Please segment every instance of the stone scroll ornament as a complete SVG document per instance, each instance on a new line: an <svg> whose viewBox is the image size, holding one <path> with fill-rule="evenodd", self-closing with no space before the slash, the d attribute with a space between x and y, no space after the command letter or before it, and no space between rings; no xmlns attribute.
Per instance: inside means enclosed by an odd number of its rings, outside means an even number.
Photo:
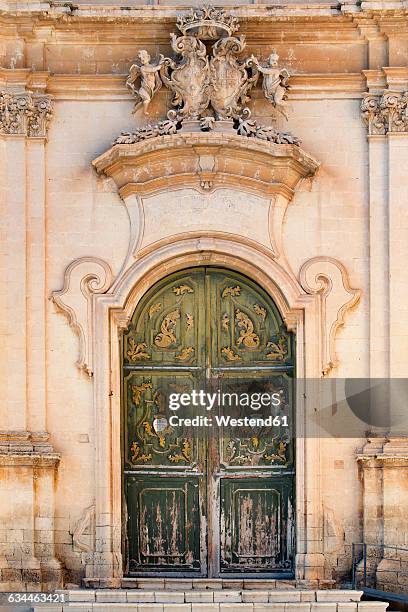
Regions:
<svg viewBox="0 0 408 612"><path fill-rule="evenodd" d="M132 133L124 133L116 140L116 144L129 144L158 136L172 134L182 127L183 120L198 121L202 130L207 131L214 129L217 121L229 121L240 135L262 139L281 144L299 144L299 139L286 132L280 132L269 126L258 126L255 120L251 119L251 112L247 105L250 100L250 92L262 77L262 89L265 97L275 109L287 118L285 107L289 85L289 72L277 66L279 57L274 50L265 64L253 55L245 59L240 59L246 47L245 36L234 36L239 27L238 19L221 9L205 6L178 17L177 26L182 35L171 34L170 41L174 54L172 58L161 55L154 62L146 50L141 50L138 54L137 61L131 66L127 86L136 97L135 112L141 105L147 115L149 106L155 95L163 86L172 92L172 104L174 108L168 111L167 118L156 125L147 125Z"/></svg>

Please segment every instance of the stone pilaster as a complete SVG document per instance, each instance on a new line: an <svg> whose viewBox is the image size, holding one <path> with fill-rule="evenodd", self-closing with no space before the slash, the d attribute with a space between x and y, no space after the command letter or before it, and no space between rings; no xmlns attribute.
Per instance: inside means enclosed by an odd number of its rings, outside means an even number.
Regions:
<svg viewBox="0 0 408 612"><path fill-rule="evenodd" d="M0 334L6 359L2 359L5 397L0 408L0 524L10 524L8 516L13 516L13 528L5 535L0 531L2 556L0 560L0 583L2 588L36 590L54 588L61 582L61 565L55 558L54 542L54 515L55 475L59 460L48 440L49 436L46 432L45 316L46 276L45 258L46 148L47 129L52 116L52 102L50 96L24 91L0 91L0 155L1 159L0 198L3 206L4 238L3 244L5 265L1 269L0 288L2 300L5 305L5 314L1 322Z"/></svg>
<svg viewBox="0 0 408 612"><path fill-rule="evenodd" d="M362 117L368 128L370 235L370 377L402 377L406 375L406 365L402 357L408 341L408 310L401 297L402 293L408 282L408 275L405 263L408 257L408 229L404 207L408 194L404 171L408 162L408 70L384 68L382 74L378 73L377 84L385 80L389 89L376 88L374 83L369 81L375 71L367 71L366 75L370 88L362 102ZM391 424L394 406L390 400Z"/></svg>
<svg viewBox="0 0 408 612"><path fill-rule="evenodd" d="M5 398L1 403L4 414L0 411L0 430L45 431L45 349L44 345L45 329L45 183L45 149L46 131L52 115L52 103L49 96L24 91L20 93L0 91L0 150L1 162L0 196L3 206L3 248L5 265L1 268L0 291L6 312L0 324L0 334L7 359L2 360Z"/></svg>

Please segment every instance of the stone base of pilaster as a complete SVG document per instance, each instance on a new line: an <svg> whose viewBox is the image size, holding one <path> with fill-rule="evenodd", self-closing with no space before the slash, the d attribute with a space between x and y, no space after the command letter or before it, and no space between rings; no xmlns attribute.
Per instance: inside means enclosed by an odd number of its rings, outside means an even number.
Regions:
<svg viewBox="0 0 408 612"><path fill-rule="evenodd" d="M48 440L49 436L46 432L0 432L0 547L2 554L0 558L0 590L17 591L49 591L60 587L62 583L62 565L55 557L54 542L54 512L55 478L60 458L54 451Z"/></svg>

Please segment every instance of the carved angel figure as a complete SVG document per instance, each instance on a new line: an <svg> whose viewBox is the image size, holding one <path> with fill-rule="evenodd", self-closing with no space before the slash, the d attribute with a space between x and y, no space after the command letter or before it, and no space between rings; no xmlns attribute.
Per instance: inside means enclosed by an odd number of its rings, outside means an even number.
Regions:
<svg viewBox="0 0 408 612"><path fill-rule="evenodd" d="M150 63L151 59L149 53L145 50L141 50L138 54L139 63L133 64L130 68L130 73L126 83L127 87L135 94L139 96L144 108L144 113L147 114L148 107L154 95L162 87L162 81L160 77L159 72L164 61L164 56L160 54L157 64ZM140 84L138 88L137 84L140 78Z"/></svg>
<svg viewBox="0 0 408 612"><path fill-rule="evenodd" d="M276 109L283 114L286 119L288 118L284 107L287 96L289 73L285 68L279 68L278 65L279 56L274 49L268 60L268 64L263 67L253 55L252 60L259 70L263 75L263 82L262 86L266 100L269 100Z"/></svg>

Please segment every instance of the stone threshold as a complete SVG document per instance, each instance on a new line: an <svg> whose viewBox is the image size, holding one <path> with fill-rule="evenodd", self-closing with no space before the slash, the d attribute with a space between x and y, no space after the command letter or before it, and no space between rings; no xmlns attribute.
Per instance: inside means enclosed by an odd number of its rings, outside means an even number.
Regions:
<svg viewBox="0 0 408 612"><path fill-rule="evenodd" d="M307 602L311 603L328 602L359 602L363 593L356 590L280 590L276 589L272 590L259 589L255 590L240 590L232 589L198 590L143 590L72 590L66 591L70 602L85 603L162 603L222 603L226 602L243 603L296 603Z"/></svg>

